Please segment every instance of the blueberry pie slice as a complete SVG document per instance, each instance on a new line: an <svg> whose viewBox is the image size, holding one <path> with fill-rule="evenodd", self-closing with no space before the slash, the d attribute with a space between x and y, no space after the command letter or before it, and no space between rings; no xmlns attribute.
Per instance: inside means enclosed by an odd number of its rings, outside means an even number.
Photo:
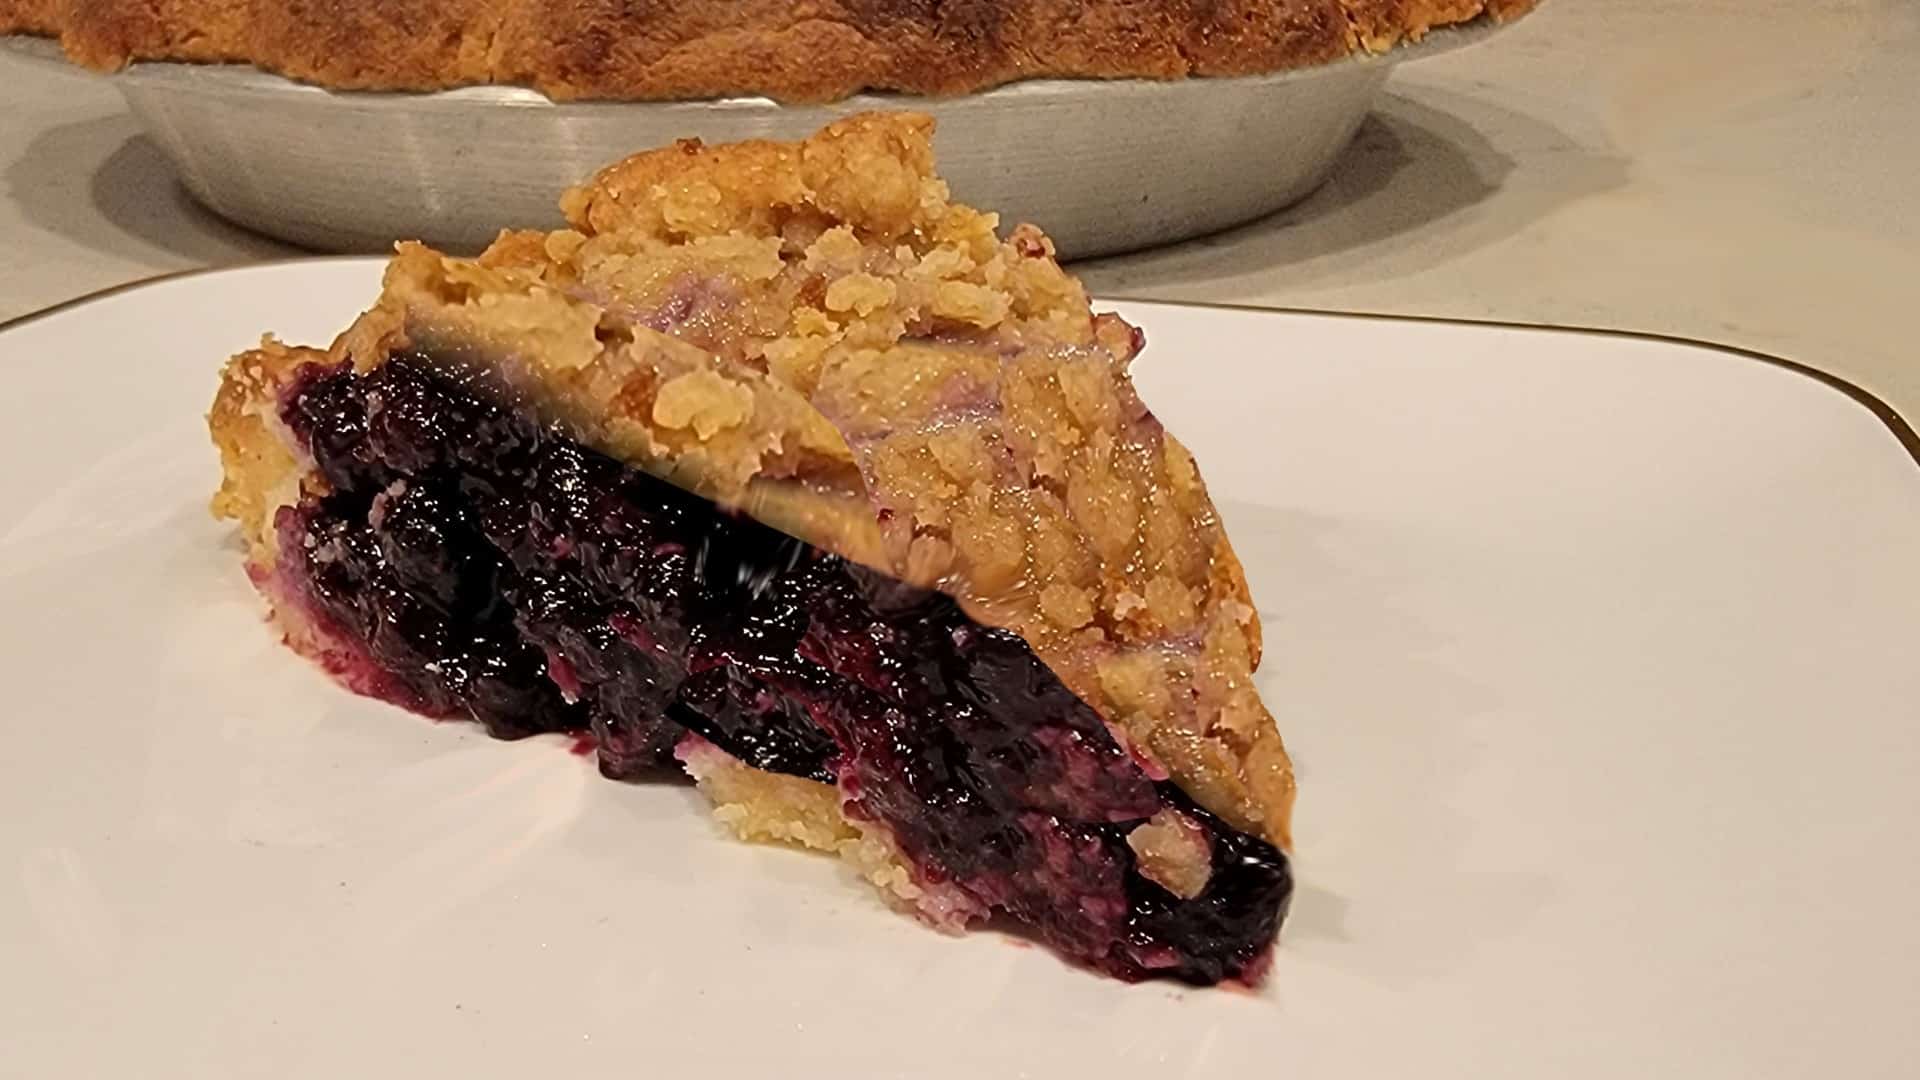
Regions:
<svg viewBox="0 0 1920 1080"><path fill-rule="evenodd" d="M1291 892L1286 837L1294 777L1280 737L1253 687L1260 629L1236 560L1190 456L1143 407L1125 373L1143 337L1114 315L1095 315L1042 234L951 202L932 170L928 119L892 114L851 117L798 144L678 145L619 162L564 198L569 230L505 233L476 260L402 244L377 302L325 351L268 342L230 361L209 420L226 472L213 507L245 534L250 572L288 643L352 688L436 717L472 717L500 738L559 731L590 738L606 775L630 780L685 770L738 835L838 853L900 905L943 928L1005 918L1069 958L1123 978L1258 979Z"/></svg>

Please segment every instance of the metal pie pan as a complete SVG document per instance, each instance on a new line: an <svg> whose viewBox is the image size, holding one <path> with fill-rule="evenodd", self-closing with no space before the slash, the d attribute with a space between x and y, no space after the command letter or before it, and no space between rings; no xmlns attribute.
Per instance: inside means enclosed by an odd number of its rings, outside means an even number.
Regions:
<svg viewBox="0 0 1920 1080"><path fill-rule="evenodd" d="M557 102L529 89L493 86L424 93L332 92L239 65L140 63L110 77L195 197L226 219L268 235L325 252L382 251L398 238L418 238L454 251L483 247L502 226L556 227L558 193L612 160L684 137L720 141L799 137L837 117L870 109L913 108L937 118L940 165L957 198L1045 228L1066 257L1080 258L1148 247L1210 233L1272 213L1301 199L1326 178L1396 64L1477 42L1499 28L1483 18L1379 55L1258 77L1169 81L1034 80L952 99L863 94L826 106L792 106L757 97L684 102ZM65 66L56 43L35 38L2 38L9 52Z"/></svg>

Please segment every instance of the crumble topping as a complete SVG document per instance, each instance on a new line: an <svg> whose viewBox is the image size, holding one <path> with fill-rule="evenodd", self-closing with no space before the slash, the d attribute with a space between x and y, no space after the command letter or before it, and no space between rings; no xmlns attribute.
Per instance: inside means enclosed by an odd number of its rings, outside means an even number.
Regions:
<svg viewBox="0 0 1920 1080"><path fill-rule="evenodd" d="M328 3L266 4L196 0L0 0L0 31L57 34L74 61L105 71L142 59L244 62L334 89L428 90L487 83L531 86L556 99L655 99L764 94L788 101L824 101L866 89L940 95L966 93L1026 78L1178 78L1253 75L1330 62L1355 53L1380 53L1437 27L1485 16L1502 22L1525 14L1538 0L952 0L943 4L919 0L734 0L726 4L615 4L537 0L332 0Z"/></svg>

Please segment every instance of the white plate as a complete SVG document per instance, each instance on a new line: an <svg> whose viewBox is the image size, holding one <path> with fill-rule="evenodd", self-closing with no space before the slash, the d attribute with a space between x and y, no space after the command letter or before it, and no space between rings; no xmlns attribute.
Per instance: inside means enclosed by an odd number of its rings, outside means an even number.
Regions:
<svg viewBox="0 0 1920 1080"><path fill-rule="evenodd" d="M723 841L688 789L607 784L557 739L510 745L351 697L269 639L227 533L204 512L217 469L200 424L221 359L265 330L322 342L376 291L371 261L280 265L173 280L73 307L0 333L0 674L8 693L0 771L0 1074L56 1077L1090 1077L1907 1077L1920 1056L1920 879L1912 833L1920 812L1920 469L1881 423L1848 398L1788 370L1701 347L1569 333L1123 304L1153 339L1139 375L1148 399L1200 456L1262 602L1269 642L1263 689L1301 761L1300 892L1268 987L1256 995L1112 983L986 933L948 939L886 910L834 862Z"/></svg>

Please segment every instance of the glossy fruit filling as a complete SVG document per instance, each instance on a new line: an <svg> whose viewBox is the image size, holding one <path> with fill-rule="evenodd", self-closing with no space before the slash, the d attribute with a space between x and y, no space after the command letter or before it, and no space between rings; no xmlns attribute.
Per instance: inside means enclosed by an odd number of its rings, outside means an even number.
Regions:
<svg viewBox="0 0 1920 1080"><path fill-rule="evenodd" d="M355 685L434 716L471 716L500 738L559 731L591 732L605 774L630 780L673 765L673 748L694 733L752 767L837 784L847 816L883 827L923 883L960 892L971 910L1007 915L1062 953L1124 978L1166 975L1200 983L1257 977L1292 891L1288 865L1280 850L1225 825L1147 771L1015 635L975 623L950 600L832 556L587 449L482 391L454 384L405 355L365 374L309 367L286 392L281 414L332 489L280 512L282 565L320 625L377 669ZM1128 834L1168 808L1197 828L1212 859L1203 890L1184 900L1142 873Z"/></svg>

